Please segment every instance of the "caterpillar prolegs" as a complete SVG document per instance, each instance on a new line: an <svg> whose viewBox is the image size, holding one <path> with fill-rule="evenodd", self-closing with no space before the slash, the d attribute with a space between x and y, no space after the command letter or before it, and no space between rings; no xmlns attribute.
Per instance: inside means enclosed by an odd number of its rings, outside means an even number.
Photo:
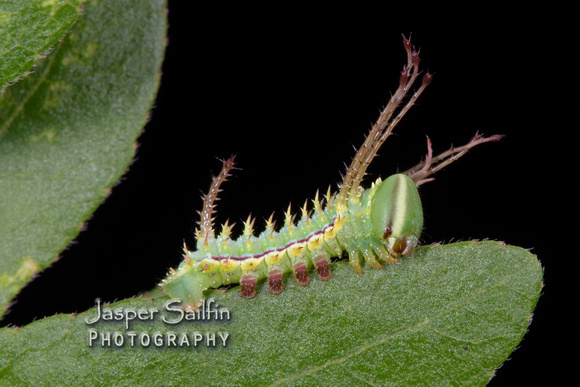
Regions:
<svg viewBox="0 0 580 387"><path fill-rule="evenodd" d="M265 230L258 236L254 236L254 219L247 217L242 235L236 240L231 239L232 227L227 222L222 226L220 234L216 236L213 223L215 204L221 185L229 176L234 164L234 157L224 161L221 172L213 178L209 192L205 195L196 234L197 245L195 252L184 248L184 259L177 269L172 269L161 284L162 290L170 296L181 300L185 309L195 310L202 304L205 290L231 284L241 284L240 296L248 298L255 297L257 282L267 277L270 294L280 294L283 290L283 275L293 272L299 285L307 285L310 281L309 273L314 266L320 280L331 279L331 257L340 257L346 251L353 269L362 274L362 261L376 268L383 268L379 260L395 263L400 256L412 255L418 243L423 226L423 213L417 187L430 180L429 176L459 158L476 145L501 139L501 135L486 137L477 134L464 146L452 148L434 157L430 141L427 137L427 154L424 160L411 169L391 176L383 181L379 178L367 190L361 187L365 171L398 122L408 111L432 80L432 74L425 72L418 88L410 93L419 76L419 55L408 38L402 37L408 61L401 72L399 85L350 164L337 193L327 192L324 200L319 199L318 192L312 202L312 211L308 211L307 204L302 208L300 221L295 222L290 206L285 214L284 226L276 230L272 216L267 220Z"/></svg>

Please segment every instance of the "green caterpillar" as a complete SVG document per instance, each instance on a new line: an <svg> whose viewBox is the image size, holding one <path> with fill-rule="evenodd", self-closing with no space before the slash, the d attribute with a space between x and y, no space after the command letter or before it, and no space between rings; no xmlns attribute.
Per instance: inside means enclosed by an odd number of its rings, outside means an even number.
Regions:
<svg viewBox="0 0 580 387"><path fill-rule="evenodd" d="M381 146L397 124L432 80L432 75L428 72L423 75L420 87L402 104L419 75L419 56L408 38L402 37L408 61L401 73L399 86L353 159L336 194L327 193L324 206L317 193L314 199L312 213L308 212L306 203L302 209L301 219L296 223L289 207L282 228L275 230L272 215L266 223L266 229L258 236L254 236L254 219L248 218L244 225L244 232L236 241L231 238L232 227L226 222L222 227L220 234L216 237L213 224L214 203L220 190L220 186L229 176L234 164L234 157L224 161L220 174L214 177L209 191L204 197L204 204L196 234L197 246L195 251L184 250L184 260L176 270L172 269L161 285L162 290L171 297L181 299L184 309L195 310L201 306L206 289L232 284L241 284L240 296L248 298L255 297L257 281L267 277L270 293L279 295L283 290L283 274L293 272L299 285L306 285L310 282L309 271L314 266L321 281L331 279L330 261L332 257L341 257L345 250L354 269L362 274L361 260L377 268L383 268L378 260L395 263L401 255L412 255L418 243L423 226L423 213L417 186L433 179L427 177L460 157L473 147L481 143L500 140L501 135L484 137L476 133L469 143L461 147L452 148L433 158L430 141L427 137L427 155L424 161L404 172L390 176L384 182L379 178L366 190L360 186L366 170Z"/></svg>

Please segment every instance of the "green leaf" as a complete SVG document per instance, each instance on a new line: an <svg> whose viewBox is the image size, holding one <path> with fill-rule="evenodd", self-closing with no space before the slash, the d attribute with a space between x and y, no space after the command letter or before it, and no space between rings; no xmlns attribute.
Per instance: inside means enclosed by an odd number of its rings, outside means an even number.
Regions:
<svg viewBox="0 0 580 387"><path fill-rule="evenodd" d="M4 328L0 332L3 349L0 355L0 377L6 383L35 385L49 379L53 384L230 385L318 385L405 384L438 385L444 384L483 385L516 347L526 331L542 287L542 268L534 255L523 249L496 242L462 242L444 246L426 246L418 249L414 258L404 258L399 266L391 264L380 270L368 267L363 275L358 274L343 261L332 265L333 278L325 283L314 278L309 286L299 287L293 277L286 278L286 291L277 296L268 295L267 284L262 284L255 299L240 299L235 288L226 294L216 291L211 294L218 307L229 309L231 319L186 321L171 326L160 318L175 319L176 313L162 309L167 297L135 298L110 305L125 311L152 308L161 310L153 320L134 322L126 329L122 321L86 323L97 315L94 309L79 315L59 315L38 321L20 329ZM140 338L157 333L177 335L176 345L182 333L188 334L190 347L157 346L152 343L147 347L140 346ZM111 346L103 346L103 336L116 332L126 340L122 347L116 347L111 337ZM193 335L198 331L204 339L193 348ZM91 330L98 336L92 347L88 345ZM130 345L129 332L135 332L135 346ZM224 347L219 334L229 334ZM215 346L207 341L215 333Z"/></svg>
<svg viewBox="0 0 580 387"><path fill-rule="evenodd" d="M10 0L0 2L0 89L9 85L28 73L34 64L46 56L51 47L59 41L71 27L81 13L83 0Z"/></svg>
<svg viewBox="0 0 580 387"><path fill-rule="evenodd" d="M36 68L34 73L12 87L6 88L0 98L0 316L4 313L8 303L36 273L50 265L82 228L84 223L106 196L127 168L135 153L135 141L144 126L159 83L160 67L164 52L166 27L165 0L100 0L87 3L84 14L72 30Z"/></svg>

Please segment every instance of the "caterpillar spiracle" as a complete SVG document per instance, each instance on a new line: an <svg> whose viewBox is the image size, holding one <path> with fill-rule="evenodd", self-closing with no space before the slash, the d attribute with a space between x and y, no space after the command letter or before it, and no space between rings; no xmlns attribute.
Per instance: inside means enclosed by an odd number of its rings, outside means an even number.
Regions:
<svg viewBox="0 0 580 387"><path fill-rule="evenodd" d="M276 231L272 215L266 222L265 230L258 236L254 236L254 219L248 217L241 236L235 240L231 239L232 227L226 221L217 237L213 223L215 203L221 185L229 176L234 164L234 156L224 161L221 172L213 178L209 191L205 196L196 234L196 251L191 251L184 247L184 259L177 269L172 269L161 283L162 290L170 297L180 299L185 310L197 310L202 303L206 290L232 284L241 284L240 297L251 298L255 296L257 282L267 277L270 294L280 294L283 290L283 275L293 272L299 285L306 285L310 283L309 271L314 266L320 280L326 281L331 278L330 262L332 257L340 257L346 250L351 265L357 272L362 273L361 260L376 268L383 268L379 260L396 264L398 257L412 255L418 244L423 225L423 213L417 187L433 178L428 177L457 159L476 145L501 139L501 135L484 137L477 133L468 143L460 147L454 147L434 157L430 141L427 137L427 154L424 160L411 169L391 176L383 181L379 178L366 190L361 185L365 171L398 122L408 111L432 80L432 74L427 72L422 75L420 85L414 92L410 92L420 75L418 51L414 49L409 38L402 37L408 61L401 73L398 87L355 155L336 193L328 192L322 201L316 193L310 214L305 203L300 221L296 223L289 207L286 213L284 225Z"/></svg>

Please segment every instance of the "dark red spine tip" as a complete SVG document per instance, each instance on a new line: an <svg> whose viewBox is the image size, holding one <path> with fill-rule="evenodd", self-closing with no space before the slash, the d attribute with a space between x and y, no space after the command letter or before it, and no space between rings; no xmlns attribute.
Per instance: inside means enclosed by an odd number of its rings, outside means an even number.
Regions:
<svg viewBox="0 0 580 387"><path fill-rule="evenodd" d="M411 38L410 37L408 38L403 35L403 40L404 48L407 50L411 50L412 48L411 42Z"/></svg>
<svg viewBox="0 0 580 387"><path fill-rule="evenodd" d="M409 76L407 68L404 68L401 73L400 80L400 87L405 86L409 78Z"/></svg>
<svg viewBox="0 0 580 387"><path fill-rule="evenodd" d="M416 67L420 66L419 65L420 59L419 52L415 50L413 50L411 56L412 56L413 64Z"/></svg>
<svg viewBox="0 0 580 387"><path fill-rule="evenodd" d="M433 78L433 75L431 73L427 72L423 77L422 83L426 86L430 84Z"/></svg>

